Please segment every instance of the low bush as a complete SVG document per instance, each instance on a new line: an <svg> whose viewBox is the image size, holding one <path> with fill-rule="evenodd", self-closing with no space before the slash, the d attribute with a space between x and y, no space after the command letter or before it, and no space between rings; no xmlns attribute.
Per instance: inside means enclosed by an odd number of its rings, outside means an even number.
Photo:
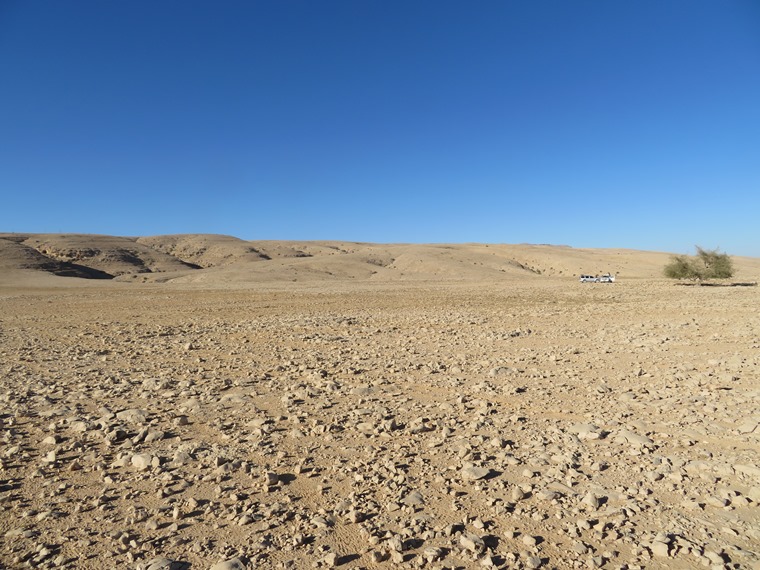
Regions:
<svg viewBox="0 0 760 570"><path fill-rule="evenodd" d="M703 280L710 279L724 279L731 278L734 273L733 263L729 255L718 250L706 250L698 246L696 256L679 255L673 256L663 270L666 277L676 279Z"/></svg>

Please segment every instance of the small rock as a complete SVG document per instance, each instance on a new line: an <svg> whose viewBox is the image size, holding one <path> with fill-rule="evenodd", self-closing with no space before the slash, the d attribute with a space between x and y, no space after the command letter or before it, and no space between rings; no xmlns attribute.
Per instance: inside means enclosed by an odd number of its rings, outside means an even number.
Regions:
<svg viewBox="0 0 760 570"><path fill-rule="evenodd" d="M669 548L667 543L656 541L652 543L651 548L653 555L657 557L668 557Z"/></svg>
<svg viewBox="0 0 760 570"><path fill-rule="evenodd" d="M542 565L542 561L540 557L534 556L529 556L525 561L526 567L530 569L539 569Z"/></svg>
<svg viewBox="0 0 760 570"><path fill-rule="evenodd" d="M142 453L140 454L136 454L132 456L130 461L132 465L139 470L144 470L149 469L151 465L154 457L147 453Z"/></svg>
<svg viewBox="0 0 760 570"><path fill-rule="evenodd" d="M183 570L188 567L187 563L176 561L163 557L157 557L146 562L144 566L145 570Z"/></svg>
<svg viewBox="0 0 760 570"><path fill-rule="evenodd" d="M539 499L546 501L550 501L556 499L559 495L557 492L548 490L549 489L544 489L537 492L536 495Z"/></svg>
<svg viewBox="0 0 760 570"><path fill-rule="evenodd" d="M589 551L587 545L582 542L578 541L574 543L573 547L573 551L578 554L581 555L587 554Z"/></svg>
<svg viewBox="0 0 760 570"><path fill-rule="evenodd" d="M714 496L709 496L705 502L709 505L717 508L721 508L726 506L730 503L727 499Z"/></svg>
<svg viewBox="0 0 760 570"><path fill-rule="evenodd" d="M638 447L644 447L653 445L654 441L649 438L635 433L629 430L621 430L615 437L615 441L622 443L628 443Z"/></svg>
<svg viewBox="0 0 760 570"><path fill-rule="evenodd" d="M584 497L581 502L585 505L597 511L601 503L600 499L592 492L588 492Z"/></svg>
<svg viewBox="0 0 760 570"><path fill-rule="evenodd" d="M210 570L245 570L245 565L240 558L236 558L224 561L215 564L211 566Z"/></svg>
<svg viewBox="0 0 760 570"><path fill-rule="evenodd" d="M426 562L431 563L435 561L443 558L445 553L441 548L435 547L427 547L423 552L422 556Z"/></svg>
<svg viewBox="0 0 760 570"><path fill-rule="evenodd" d="M417 490L411 492L403 499L403 503L408 506L419 506L424 504L424 500L423 496L421 492Z"/></svg>
<svg viewBox="0 0 760 570"><path fill-rule="evenodd" d="M601 438L601 429L594 424L582 423L572 425L568 430L569 432L576 435L580 440L593 440Z"/></svg>
<svg viewBox="0 0 760 570"><path fill-rule="evenodd" d="M483 479L489 475L491 471L488 468L472 466L469 466L462 469L460 473L462 478L467 481L471 481Z"/></svg>
<svg viewBox="0 0 760 570"><path fill-rule="evenodd" d="M476 554L482 552L485 548L485 544L481 537L477 535L470 533L465 533L460 536L459 542L461 546L465 549Z"/></svg>
<svg viewBox="0 0 760 570"><path fill-rule="evenodd" d="M147 415L146 411L139 409L129 409L118 412L116 415L118 419L129 423L136 424L144 424L147 419Z"/></svg>
<svg viewBox="0 0 760 570"><path fill-rule="evenodd" d="M154 431L150 431L144 439L144 443L150 443L164 439L165 435L165 432L158 430Z"/></svg>

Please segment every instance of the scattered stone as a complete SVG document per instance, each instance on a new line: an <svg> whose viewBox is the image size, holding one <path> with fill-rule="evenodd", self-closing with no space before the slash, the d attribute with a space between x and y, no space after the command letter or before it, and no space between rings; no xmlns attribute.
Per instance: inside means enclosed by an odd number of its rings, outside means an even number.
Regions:
<svg viewBox="0 0 760 570"><path fill-rule="evenodd" d="M141 566L145 570L185 570L191 566L187 563L162 557L157 557L146 562L145 565Z"/></svg>
<svg viewBox="0 0 760 570"><path fill-rule="evenodd" d="M482 538L476 534L470 533L464 533L460 536L459 543L464 549L477 554L481 552L485 549L485 544Z"/></svg>
<svg viewBox="0 0 760 570"><path fill-rule="evenodd" d="M119 412L115 415L119 420L138 425L144 424L147 420L147 414L144 410L138 409L128 409Z"/></svg>
<svg viewBox="0 0 760 570"><path fill-rule="evenodd" d="M404 498L402 502L406 505L411 506L419 506L424 505L424 498L421 492L416 489L408 494Z"/></svg>
<svg viewBox="0 0 760 570"><path fill-rule="evenodd" d="M627 443L638 447L651 446L654 442L649 438L628 430L620 430L615 437L615 440L621 443Z"/></svg>
<svg viewBox="0 0 760 570"><path fill-rule="evenodd" d="M669 553L669 547L666 542L654 541L652 544L651 549L654 556L659 557L668 557Z"/></svg>
<svg viewBox="0 0 760 570"><path fill-rule="evenodd" d="M592 492L588 492L583 498L581 502L592 509L595 510L599 509L601 503L600 499L597 495Z"/></svg>
<svg viewBox="0 0 760 570"><path fill-rule="evenodd" d="M233 558L215 564L211 566L210 570L245 570L246 567L243 561L239 558Z"/></svg>
<svg viewBox="0 0 760 570"><path fill-rule="evenodd" d="M445 555L445 551L440 548L431 546L424 549L423 554L423 558L427 563L431 563L442 559Z"/></svg>
<svg viewBox="0 0 760 570"><path fill-rule="evenodd" d="M460 472L462 479L466 481L473 481L483 479L491 473L490 469L483 467L472 466L468 466L463 468Z"/></svg>
<svg viewBox="0 0 760 570"><path fill-rule="evenodd" d="M537 569L539 568L544 564L540 557L536 556L528 556L525 560L525 566L530 569Z"/></svg>
<svg viewBox="0 0 760 570"><path fill-rule="evenodd" d="M568 432L577 435L580 440L594 440L602 438L602 430L597 426L593 424L583 423L578 424L574 424L568 428Z"/></svg>
<svg viewBox="0 0 760 570"><path fill-rule="evenodd" d="M139 453L141 454L136 454L131 457L130 461L132 465L139 470L144 470L149 469L152 465L154 457L147 453Z"/></svg>

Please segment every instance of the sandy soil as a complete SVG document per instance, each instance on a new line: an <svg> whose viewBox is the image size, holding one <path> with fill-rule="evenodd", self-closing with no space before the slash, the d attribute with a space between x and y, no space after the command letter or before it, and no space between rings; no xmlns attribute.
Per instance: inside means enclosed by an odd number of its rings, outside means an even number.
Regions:
<svg viewBox="0 0 760 570"><path fill-rule="evenodd" d="M614 284L582 284L567 276L496 280L387 282L336 280L204 288L204 282L148 284L64 278L26 271L0 283L0 430L0 565L10 568L395 568L631 568L760 567L760 388L760 317L757 288L680 287L654 278L620 279Z"/></svg>

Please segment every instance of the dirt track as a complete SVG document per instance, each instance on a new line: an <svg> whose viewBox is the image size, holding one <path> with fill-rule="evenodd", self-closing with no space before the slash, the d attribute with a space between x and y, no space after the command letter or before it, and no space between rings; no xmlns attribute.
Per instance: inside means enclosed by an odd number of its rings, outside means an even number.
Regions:
<svg viewBox="0 0 760 570"><path fill-rule="evenodd" d="M759 399L760 319L757 288L687 288L644 279L607 285L549 279L498 283L271 285L268 290L194 290L165 286L90 285L86 288L0 289L1 426L0 563L8 567L77 568L135 567L204 569L237 558L248 568L501 567L760 567Z"/></svg>

